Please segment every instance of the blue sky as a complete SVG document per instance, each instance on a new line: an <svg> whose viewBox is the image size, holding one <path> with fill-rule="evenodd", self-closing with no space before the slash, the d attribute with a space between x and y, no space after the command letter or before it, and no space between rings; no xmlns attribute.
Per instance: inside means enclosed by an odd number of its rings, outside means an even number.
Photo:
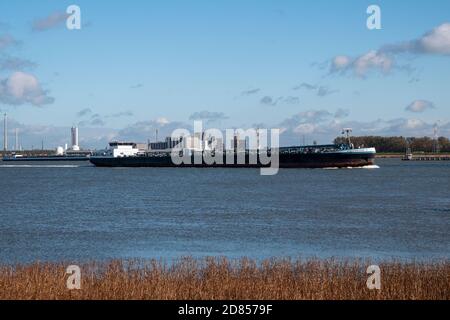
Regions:
<svg viewBox="0 0 450 320"><path fill-rule="evenodd" d="M168 135L174 127L192 124L192 119L202 119L211 127L247 127L254 126L281 127L286 144L299 143L305 136L308 141L328 142L339 133L341 127L352 126L356 135L377 134L432 135L432 127L438 120L441 135L450 135L450 1L260 1L137 1L60 1L29 1L18 0L0 2L0 109L9 113L11 133L15 126L20 128L22 144L26 147L45 139L51 147L69 140L68 126L80 125L81 140L85 147L101 147L110 139L146 140L157 127ZM71 3L81 7L82 30L67 30L64 19L59 19ZM368 30L366 26L366 9L372 3L381 7L382 30ZM12 95L6 84L12 82L31 92L22 96Z"/></svg>

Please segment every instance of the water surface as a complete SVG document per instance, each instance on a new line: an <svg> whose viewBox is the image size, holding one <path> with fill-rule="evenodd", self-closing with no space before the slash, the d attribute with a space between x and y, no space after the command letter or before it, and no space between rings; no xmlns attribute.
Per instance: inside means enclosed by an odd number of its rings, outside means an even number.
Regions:
<svg viewBox="0 0 450 320"><path fill-rule="evenodd" d="M40 261L76 261L94 259L127 258L173 258L189 255L199 257L214 256L266 258L291 256L350 257L421 259L450 258L450 162L403 162L393 159L379 159L379 169L345 169L341 170L307 169L284 169L275 176L260 176L257 169L132 168L96 168L87 164L58 166L53 163L22 166L0 163L0 262L5 263Z"/></svg>

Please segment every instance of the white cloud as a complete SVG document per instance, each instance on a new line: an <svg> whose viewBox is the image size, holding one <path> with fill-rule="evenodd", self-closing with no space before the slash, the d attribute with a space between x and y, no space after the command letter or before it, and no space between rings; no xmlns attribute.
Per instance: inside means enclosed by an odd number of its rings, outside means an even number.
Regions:
<svg viewBox="0 0 450 320"><path fill-rule="evenodd" d="M196 112L190 115L189 120L202 120L206 121L209 123L211 123L216 121L225 120L229 118L222 112L221 112L199 111L201 112Z"/></svg>
<svg viewBox="0 0 450 320"><path fill-rule="evenodd" d="M63 24L66 20L68 18L68 14L64 12L55 12L44 18L35 20L33 23L32 28L35 31L44 31L63 25Z"/></svg>
<svg viewBox="0 0 450 320"><path fill-rule="evenodd" d="M159 118L155 120L143 121L131 124L118 132L116 139L121 140L127 140L140 142L144 142L148 140L154 140L156 135L156 130L158 130L158 138L163 140L166 136L170 136L175 129L179 129L184 128L190 130L191 126L188 124L180 122L172 122L164 118Z"/></svg>
<svg viewBox="0 0 450 320"><path fill-rule="evenodd" d="M338 56L333 59L330 72L334 73L335 72L345 73L350 70L355 75L362 78L366 76L370 71L378 71L384 74L386 74L391 70L394 65L394 61L393 57L381 52L379 52L372 50L362 55L352 59L352 58L344 56Z"/></svg>
<svg viewBox="0 0 450 320"><path fill-rule="evenodd" d="M312 139L316 140L320 143L329 143L341 133L341 129L345 127L353 128L353 134L357 136L371 135L382 136L397 136L414 137L432 136L434 123L428 123L419 119L411 119L399 118L401 119L385 120L381 119L369 122L351 121L343 121L341 122L333 120L326 122L315 124L308 124L300 125L292 129L284 129L281 139L285 144L298 144L300 135L306 135L310 144ZM440 126L440 135L450 136L450 122Z"/></svg>
<svg viewBox="0 0 450 320"><path fill-rule="evenodd" d="M450 55L450 23L443 23L432 30L428 32L421 37L413 40L400 43L386 45L379 50L384 52L399 53L427 54Z"/></svg>
<svg viewBox="0 0 450 320"><path fill-rule="evenodd" d="M417 137L433 135L434 123L428 123L419 119L400 118L388 120L380 119L368 122L352 121L334 118L332 113L327 114L326 110L318 110L317 113L310 111L290 117L277 126L281 131L281 145L296 145L301 144L304 138L305 143L310 143L314 140L320 143L331 143L333 139L340 135L342 128L347 127L353 128L353 134L358 136L369 135ZM121 130L106 128L80 127L80 145L85 148L104 148L111 140L127 140L139 142L145 142L149 139L154 140L158 128L158 138L162 140L176 129L185 128L192 132L192 127L189 123L161 121L157 120L144 121L133 123ZM19 139L24 148L39 147L43 138L45 147L53 149L57 146L62 146L70 141L70 128L38 125L27 125L16 122L13 118L9 118L9 134L13 136L15 128L19 128ZM450 136L450 121L439 125L439 135ZM273 127L272 125L255 124L255 128Z"/></svg>
<svg viewBox="0 0 450 320"><path fill-rule="evenodd" d="M418 40L420 47L424 52L429 53L439 54L450 55L450 23L444 23L423 36L422 38Z"/></svg>
<svg viewBox="0 0 450 320"><path fill-rule="evenodd" d="M112 114L102 115L98 113L93 113L92 108L86 108L81 110L77 113L77 117L84 119L77 124L83 127L89 126L94 127L105 126L108 122L105 120L112 118L129 117L133 116L133 111L125 111L117 112Z"/></svg>
<svg viewBox="0 0 450 320"><path fill-rule="evenodd" d="M308 110L303 112L298 113L286 119L279 124L280 129L284 132L288 132L291 131L297 133L309 134L315 132L319 128L319 124L325 123L336 118L334 114L326 110ZM339 108L336 114L340 113L343 110Z"/></svg>
<svg viewBox="0 0 450 320"><path fill-rule="evenodd" d="M37 78L30 74L22 72L15 72L8 78L0 81L0 102L11 105L20 105L28 103L37 106L41 106L46 104L50 104L54 102L54 98L48 96L47 92L43 90Z"/></svg>
<svg viewBox="0 0 450 320"><path fill-rule="evenodd" d="M365 76L370 69L377 69L385 73L389 72L393 64L393 60L384 54L383 53L379 53L375 51L371 51L359 57L353 62L354 70L358 76Z"/></svg>
<svg viewBox="0 0 450 320"><path fill-rule="evenodd" d="M418 129L422 128L426 125L424 121L417 119L407 119L403 126L403 128L408 129Z"/></svg>
<svg viewBox="0 0 450 320"><path fill-rule="evenodd" d="M170 122L167 118L163 117L161 117L157 119L156 122L157 123L162 126L169 124Z"/></svg>
<svg viewBox="0 0 450 320"><path fill-rule="evenodd" d="M314 132L317 126L311 123L304 123L299 125L293 129L294 132L300 134L310 134Z"/></svg>
<svg viewBox="0 0 450 320"><path fill-rule="evenodd" d="M298 113L299 119L304 119L311 120L317 122L323 121L331 116L331 113L325 110L311 110L307 111Z"/></svg>
<svg viewBox="0 0 450 320"><path fill-rule="evenodd" d="M310 143L314 140L324 144L332 142L341 132L342 128L353 128L353 134L361 136L366 135L420 137L433 135L433 131L434 123L428 123L423 120L415 118L401 118L386 120L380 119L368 122L349 120L337 117L341 113L346 114L345 109L338 109L334 114L324 110L311 110L294 115L281 122L278 126L282 132L280 140L283 145L294 145L302 141L302 136L306 138L306 143ZM440 135L450 136L450 122L440 124Z"/></svg>
<svg viewBox="0 0 450 320"><path fill-rule="evenodd" d="M382 52L396 54L406 53L419 54L429 54L450 55L450 23L446 22L436 27L422 36L416 39L408 41L398 43L390 44L384 46L378 51Z"/></svg>
<svg viewBox="0 0 450 320"><path fill-rule="evenodd" d="M450 55L450 23L447 22L440 25L425 34L420 38L409 41L398 43L385 45L378 50L372 50L362 55L353 58L346 55L340 55L335 57L331 60L330 73L339 73L344 74L351 70L357 76L363 78L372 70L386 74L395 67L395 56L399 54L409 53L414 54L431 54ZM398 69L402 69L407 71L411 71L411 67L407 65L403 66L397 66Z"/></svg>
<svg viewBox="0 0 450 320"><path fill-rule="evenodd" d="M405 110L408 111L416 113L420 113L425 111L428 109L432 109L434 108L434 104L432 102L425 100L415 100L406 107Z"/></svg>
<svg viewBox="0 0 450 320"><path fill-rule="evenodd" d="M351 58L347 56L341 55L340 55L333 58L332 65L333 71L337 71L344 70L349 66L351 62Z"/></svg>
<svg viewBox="0 0 450 320"><path fill-rule="evenodd" d="M12 116L8 120L9 137L14 137L16 127L18 129L19 139L19 143L25 149L30 149L32 146L40 148L43 140L44 143L44 148L53 149L59 146L64 146L65 143L70 143L71 136L70 127L61 127L45 125L27 124L17 122ZM107 128L95 128L83 127L79 129L80 141L81 148L105 148L110 141L114 139L117 135L118 130ZM12 144L14 143L13 139L10 139Z"/></svg>

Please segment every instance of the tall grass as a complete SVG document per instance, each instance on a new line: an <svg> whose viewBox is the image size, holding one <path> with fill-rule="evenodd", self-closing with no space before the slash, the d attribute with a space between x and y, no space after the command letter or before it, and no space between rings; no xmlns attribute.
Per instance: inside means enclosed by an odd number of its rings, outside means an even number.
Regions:
<svg viewBox="0 0 450 320"><path fill-rule="evenodd" d="M366 272L369 262L360 260L306 260L274 259L258 263L252 259L231 260L224 258L212 258L201 260L190 258L183 258L171 265L155 260L146 261L138 260L117 260L109 262L91 262L82 265L81 290L68 290L66 286L67 275L65 270L68 264L58 263L36 263L28 265L0 266L0 299L151 299L155 300L192 299L196 300L209 299L289 299L402 299L450 299L450 262L416 263L388 262L380 263L381 273L381 290L369 290L366 285L367 276Z"/></svg>

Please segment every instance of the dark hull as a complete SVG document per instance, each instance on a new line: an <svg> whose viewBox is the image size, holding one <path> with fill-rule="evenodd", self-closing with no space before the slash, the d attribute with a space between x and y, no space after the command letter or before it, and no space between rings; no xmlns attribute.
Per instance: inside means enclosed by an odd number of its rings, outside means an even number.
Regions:
<svg viewBox="0 0 450 320"><path fill-rule="evenodd" d="M374 164L375 153L320 153L316 154L279 154L279 168L319 168L336 167L340 168L351 167L360 167ZM227 164L225 160L223 164L216 164L212 165L204 163L194 164L193 157L190 164L175 165L170 156L140 156L138 157L124 157L120 158L106 157L91 157L90 162L99 167L192 167L207 168L214 167L247 168L258 168L266 166L259 163L255 164L250 164L246 155L245 164L237 164L236 156L233 164Z"/></svg>
<svg viewBox="0 0 450 320"><path fill-rule="evenodd" d="M6 157L1 160L4 162L39 162L68 161L87 161L90 159L87 157L72 157L56 156L52 156L50 157L28 157L12 158Z"/></svg>

